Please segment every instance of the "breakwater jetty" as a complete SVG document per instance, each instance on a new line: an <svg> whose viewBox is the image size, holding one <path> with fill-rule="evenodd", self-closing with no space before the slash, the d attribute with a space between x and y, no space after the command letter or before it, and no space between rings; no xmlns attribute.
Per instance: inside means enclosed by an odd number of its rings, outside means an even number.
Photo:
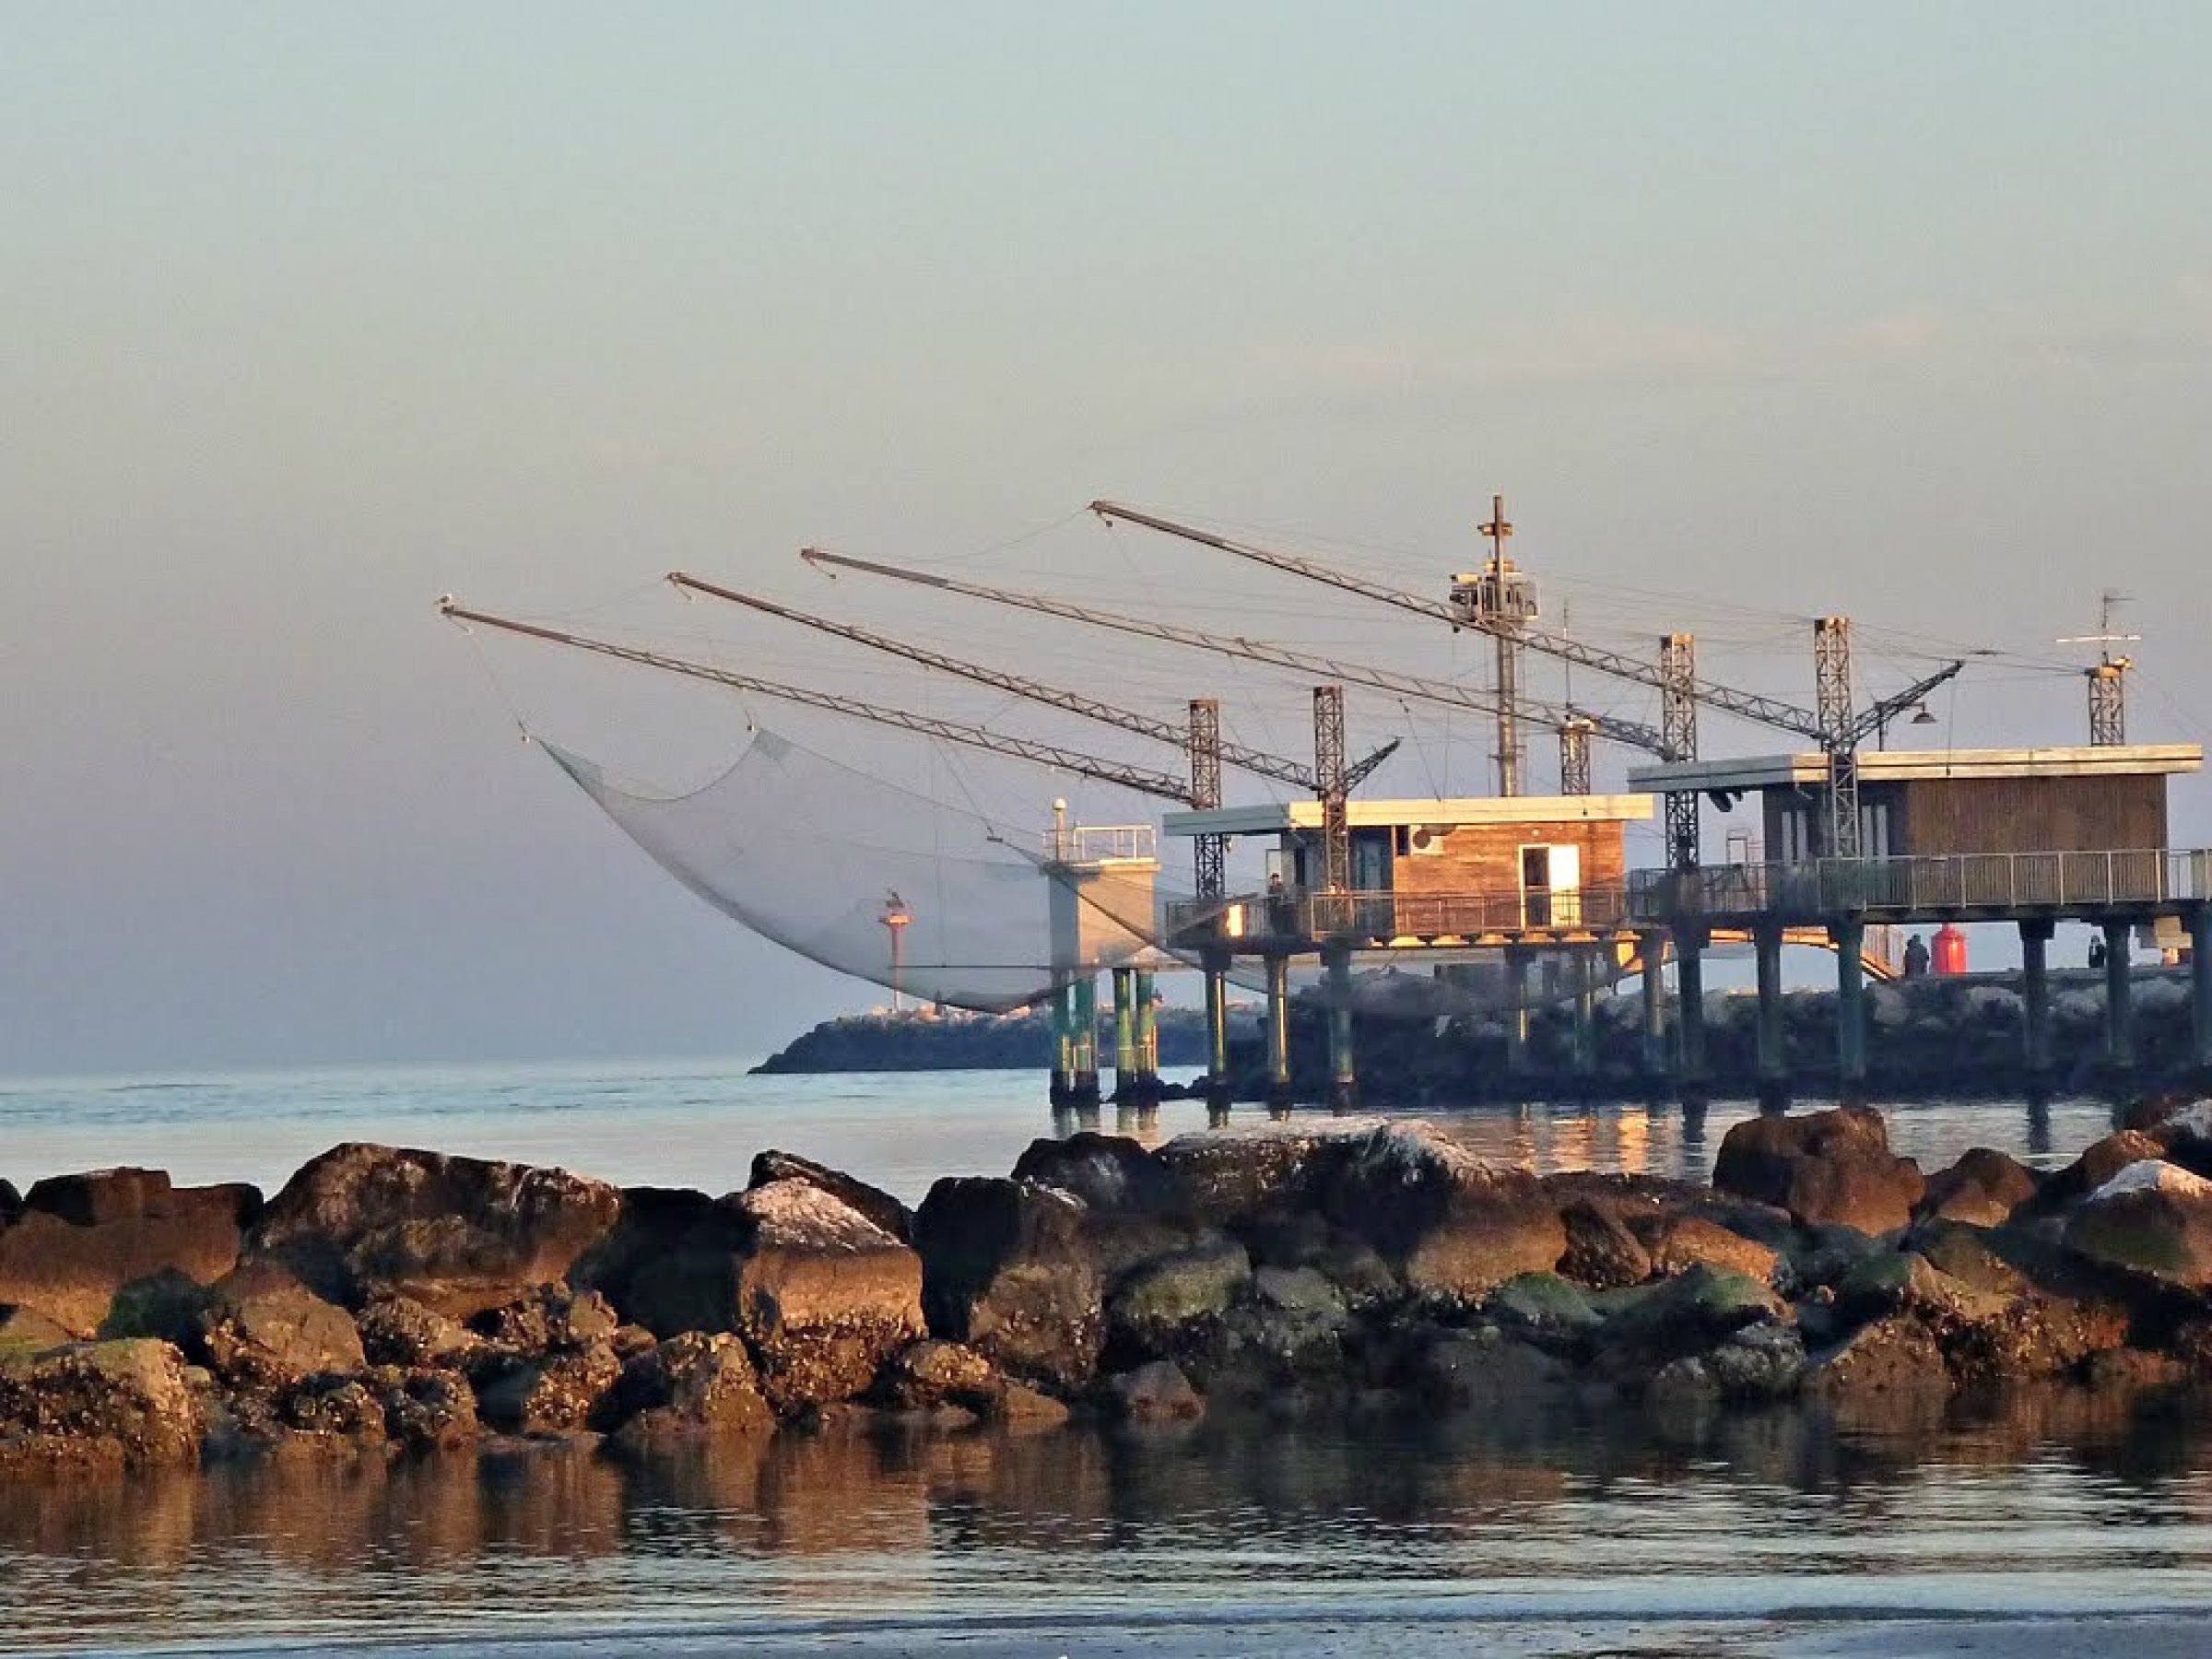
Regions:
<svg viewBox="0 0 2212 1659"><path fill-rule="evenodd" d="M739 1192L618 1187L569 1172L358 1143L333 1147L267 1199L248 1186L175 1188L157 1171L112 1170L0 1189L0 1472L9 1477L288 1453L356 1459L557 1445L631 1456L700 1436L879 1427L957 1432L982 1422L1182 1419L1207 1413L1728 1413L1804 1402L1845 1420L1917 1421L2020 1386L2194 1412L2212 1377L2212 1101L2153 1101L2067 1168L2043 1176L1989 1150L1930 1172L1890 1152L1880 1115L1861 1108L1751 1119L1728 1132L1710 1184L1582 1173L1545 1176L1474 1158L1431 1125L1321 1119L1188 1135L1156 1149L1099 1134L1034 1142L1007 1176L941 1179L917 1208L806 1159L763 1151Z"/></svg>

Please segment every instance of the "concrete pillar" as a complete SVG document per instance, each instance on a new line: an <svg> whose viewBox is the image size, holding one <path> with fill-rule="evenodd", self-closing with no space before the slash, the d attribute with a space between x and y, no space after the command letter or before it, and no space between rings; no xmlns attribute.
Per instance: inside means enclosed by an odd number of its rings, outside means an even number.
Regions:
<svg viewBox="0 0 2212 1659"><path fill-rule="evenodd" d="M1530 1028L1529 1002L1531 994L1530 968L1533 953L1527 946L1509 945L1503 949L1504 979L1507 1006L1504 1009L1508 1071L1517 1076L1528 1070L1527 1041Z"/></svg>
<svg viewBox="0 0 2212 1659"><path fill-rule="evenodd" d="M1328 1044L1331 1068L1330 1104L1335 1110L1348 1110L1357 1100L1357 1081L1353 1038L1349 948L1334 944L1324 948L1328 1016Z"/></svg>
<svg viewBox="0 0 2212 1659"><path fill-rule="evenodd" d="M1265 1041L1267 1073L1266 1097L1269 1106L1288 1106L1291 1095L1288 1034L1288 960L1285 955L1270 952L1265 959L1266 979L1266 1027Z"/></svg>
<svg viewBox="0 0 2212 1659"><path fill-rule="evenodd" d="M1639 957L1643 965L1641 1006L1641 1024L1642 1068L1649 1078L1664 1077L1668 1071L1665 1036L1663 967L1666 935L1656 931L1639 935Z"/></svg>
<svg viewBox="0 0 2212 1659"><path fill-rule="evenodd" d="M1678 926L1675 931L1678 986L1677 1080L1684 1092L1700 1093L1706 1078L1701 952L1707 941L1706 928L1699 924Z"/></svg>
<svg viewBox="0 0 2212 1659"><path fill-rule="evenodd" d="M1098 1057L1098 1018L1095 974L1085 972L1076 979L1071 987L1072 1018L1069 1095L1071 1104L1080 1108L1095 1106L1100 1097Z"/></svg>
<svg viewBox="0 0 2212 1659"><path fill-rule="evenodd" d="M2048 977L2048 947L2053 935L2054 924L2048 920L2023 920L2018 924L2023 968L2023 1060L2032 1088L2047 1082L2052 1067L2050 1031L2050 992Z"/></svg>
<svg viewBox="0 0 2212 1659"><path fill-rule="evenodd" d="M1779 926L1759 926L1754 935L1758 1003L1757 1015L1757 1080L1761 1101L1779 1100L1786 1096L1788 1080L1781 959L1783 934Z"/></svg>
<svg viewBox="0 0 2212 1659"><path fill-rule="evenodd" d="M2106 1019L2107 1060L2116 1071L2131 1070L2134 1064L2132 1003L2131 924L2122 921L2108 921L2101 924L2106 949Z"/></svg>
<svg viewBox="0 0 2212 1659"><path fill-rule="evenodd" d="M1111 972L1113 1003L1114 1064L1116 1079L1115 1099L1132 1099L1139 1082L1135 1016L1134 970L1117 965Z"/></svg>
<svg viewBox="0 0 2212 1659"><path fill-rule="evenodd" d="M1576 947L1571 959L1574 1001L1574 1067L1577 1077L1587 1079L1596 1074L1598 1058L1596 1023L1598 975L1595 947Z"/></svg>
<svg viewBox="0 0 2212 1659"><path fill-rule="evenodd" d="M2212 906L2199 906L2187 918L2190 938L2194 1060L2200 1074L2212 1076Z"/></svg>
<svg viewBox="0 0 2212 1659"><path fill-rule="evenodd" d="M1208 1066L1206 1097L1209 1109L1226 1109L1230 1099L1228 1047L1226 960L1217 953L1209 953L1205 962L1204 983L1208 1053Z"/></svg>
<svg viewBox="0 0 2212 1659"><path fill-rule="evenodd" d="M1865 972L1863 959L1865 923L1854 919L1830 924L1829 930L1837 958L1838 996L1836 1018L1838 1066L1841 1092L1847 1100L1862 1092L1866 1077Z"/></svg>
<svg viewBox="0 0 2212 1659"><path fill-rule="evenodd" d="M1135 975L1135 1057L1139 1105L1156 1103L1159 1094L1156 974L1151 969L1138 969Z"/></svg>

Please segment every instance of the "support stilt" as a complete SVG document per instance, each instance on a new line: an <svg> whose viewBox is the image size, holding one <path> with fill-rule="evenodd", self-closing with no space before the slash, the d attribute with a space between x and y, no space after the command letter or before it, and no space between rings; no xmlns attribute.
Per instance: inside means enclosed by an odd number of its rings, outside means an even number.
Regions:
<svg viewBox="0 0 2212 1659"><path fill-rule="evenodd" d="M1138 969L1135 974L1135 1023L1136 1100L1141 1107L1157 1103L1159 1093L1156 976L1151 969Z"/></svg>
<svg viewBox="0 0 2212 1659"><path fill-rule="evenodd" d="M1349 1110L1358 1100L1351 1002L1350 953L1348 947L1335 944L1324 948L1327 986L1329 1050L1331 1067L1330 1105L1337 1111Z"/></svg>
<svg viewBox="0 0 2212 1659"><path fill-rule="evenodd" d="M1639 959L1643 965L1641 1005L1641 1065L1647 1078L1657 1080L1667 1076L1668 1066L1665 1010L1664 962L1666 935L1654 931L1639 935Z"/></svg>
<svg viewBox="0 0 2212 1659"><path fill-rule="evenodd" d="M2023 993L2022 1056L2031 1093L2048 1088L2052 1067L2048 951L2055 925L2049 920L2024 920L2018 924L2023 969Z"/></svg>
<svg viewBox="0 0 2212 1659"><path fill-rule="evenodd" d="M1864 922L1854 919L1830 923L1829 931L1837 959L1838 999L1836 1015L1838 1064L1841 1092L1848 1101L1863 1092L1866 1075L1864 955Z"/></svg>
<svg viewBox="0 0 2212 1659"><path fill-rule="evenodd" d="M2132 999L2131 925L2124 921L2108 921L2101 924L2106 949L2106 1040L2108 1063L2116 1073L2129 1072L2134 1065Z"/></svg>
<svg viewBox="0 0 2212 1659"><path fill-rule="evenodd" d="M1073 1019L1069 1084L1069 1102L1079 1109L1095 1108L1100 1099L1097 993L1095 974L1085 971L1071 985Z"/></svg>
<svg viewBox="0 0 2212 1659"><path fill-rule="evenodd" d="M2212 1078L2212 906L2199 906L2187 918L2191 947L2191 979L2194 1059L2201 1081Z"/></svg>
<svg viewBox="0 0 2212 1659"><path fill-rule="evenodd" d="M1114 1021L1115 1100L1133 1100L1140 1083L1135 1017L1134 969L1118 966L1111 970Z"/></svg>
<svg viewBox="0 0 2212 1659"><path fill-rule="evenodd" d="M1288 1107L1291 1095L1288 1024L1288 958L1279 953L1270 953L1265 957L1266 981L1266 1008L1267 1104L1272 1108Z"/></svg>
<svg viewBox="0 0 2212 1659"><path fill-rule="evenodd" d="M1759 1095L1762 1105L1778 1105L1788 1098L1788 1079L1781 963L1783 935L1778 927L1761 927L1756 931L1754 941L1758 1000L1757 1019L1757 1061Z"/></svg>
<svg viewBox="0 0 2212 1659"><path fill-rule="evenodd" d="M1574 1069L1577 1077L1586 1081L1595 1075L1598 1062L1596 1024L1598 975L1595 947L1582 947L1574 951L1571 959L1574 995Z"/></svg>
<svg viewBox="0 0 2212 1659"><path fill-rule="evenodd" d="M1510 945L1503 948L1505 988L1508 1006L1505 1011L1508 1071L1518 1077L1529 1070L1528 1041L1530 1028L1531 965L1533 954L1528 946Z"/></svg>
<svg viewBox="0 0 2212 1659"><path fill-rule="evenodd" d="M1702 951L1707 942L1706 929L1700 924L1680 924L1675 930L1678 985L1677 1082L1684 1098L1702 1098L1706 1083L1702 971Z"/></svg>
<svg viewBox="0 0 2212 1659"><path fill-rule="evenodd" d="M1209 1109L1225 1110L1230 1102L1228 1046L1226 962L1219 955L1209 953L1206 960L1204 976L1208 1058L1206 1097Z"/></svg>
<svg viewBox="0 0 2212 1659"><path fill-rule="evenodd" d="M1049 1087L1049 1101L1056 1113L1072 1103L1072 1079L1075 1055L1074 1014L1074 986L1068 982L1053 987L1051 1019L1053 1042L1053 1060Z"/></svg>

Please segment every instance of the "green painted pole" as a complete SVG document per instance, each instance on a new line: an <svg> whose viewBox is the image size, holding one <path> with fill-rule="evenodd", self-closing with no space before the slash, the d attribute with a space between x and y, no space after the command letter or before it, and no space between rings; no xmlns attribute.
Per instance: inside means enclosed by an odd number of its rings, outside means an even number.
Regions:
<svg viewBox="0 0 2212 1659"><path fill-rule="evenodd" d="M1159 1088L1159 1052L1156 975L1150 969L1139 969L1135 973L1136 1077L1139 1088L1147 1098L1157 1098Z"/></svg>

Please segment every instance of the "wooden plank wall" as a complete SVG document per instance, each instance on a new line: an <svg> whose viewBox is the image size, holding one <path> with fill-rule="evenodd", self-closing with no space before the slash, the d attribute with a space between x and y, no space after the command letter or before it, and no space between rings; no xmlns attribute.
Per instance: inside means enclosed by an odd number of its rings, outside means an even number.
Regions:
<svg viewBox="0 0 2212 1659"><path fill-rule="evenodd" d="M2127 777L1912 781L1903 784L1901 850L1919 856L1987 853L2136 851L2167 846L2166 779L2150 775Z"/></svg>
<svg viewBox="0 0 2212 1659"><path fill-rule="evenodd" d="M1394 890L1406 895L1499 894L1516 892L1520 889L1520 848L1529 844L1571 845L1581 848L1581 882L1584 889L1616 886L1625 881L1625 825L1616 822L1546 822L1456 826L1444 837L1441 852L1425 854L1400 853L1394 864Z"/></svg>

